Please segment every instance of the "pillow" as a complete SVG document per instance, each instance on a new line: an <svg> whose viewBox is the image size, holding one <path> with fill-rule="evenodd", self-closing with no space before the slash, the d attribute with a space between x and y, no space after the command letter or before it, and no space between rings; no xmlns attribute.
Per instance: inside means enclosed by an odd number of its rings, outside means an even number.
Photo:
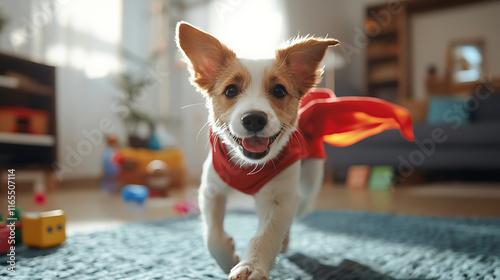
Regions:
<svg viewBox="0 0 500 280"><path fill-rule="evenodd" d="M460 122L462 124L468 124L470 112L469 111L469 107L467 103L468 98L459 97L437 96L431 96L429 103L429 107L427 113L427 124L441 124L446 123L451 124Z"/></svg>
<svg viewBox="0 0 500 280"><path fill-rule="evenodd" d="M500 92L487 93L489 92L484 93L484 92L471 97L471 113L470 118L472 122L478 122L489 121L500 122Z"/></svg>

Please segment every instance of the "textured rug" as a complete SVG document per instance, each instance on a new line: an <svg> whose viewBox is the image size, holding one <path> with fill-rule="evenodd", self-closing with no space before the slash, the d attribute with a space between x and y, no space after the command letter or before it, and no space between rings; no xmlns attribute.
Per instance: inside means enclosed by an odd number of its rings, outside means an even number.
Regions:
<svg viewBox="0 0 500 280"><path fill-rule="evenodd" d="M500 219L428 218L357 212L314 212L302 221L296 222L292 228L291 241L288 253L279 257L271 274L271 279L365 279L369 280L416 279L448 279L452 280L469 279L500 279ZM61 246L44 250L22 247L17 252L16 274L7 272L5 255L0 257L1 268L0 279L167 279L228 279L211 258L202 243L199 217L181 219L169 219L128 224L105 231L73 235ZM255 230L257 221L256 216L250 213L230 213L226 219L226 229L235 239L237 250L241 254Z"/></svg>

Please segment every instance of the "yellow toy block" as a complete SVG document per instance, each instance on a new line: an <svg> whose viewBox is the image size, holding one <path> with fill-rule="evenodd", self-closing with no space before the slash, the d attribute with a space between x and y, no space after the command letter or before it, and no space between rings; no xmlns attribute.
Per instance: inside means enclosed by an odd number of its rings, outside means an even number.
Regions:
<svg viewBox="0 0 500 280"><path fill-rule="evenodd" d="M65 228L66 216L62 210L52 210L54 211L40 212L29 212L24 214L22 218L23 224L23 232L22 237L23 243L27 245L41 248L45 248L58 245L62 243L66 240Z"/></svg>

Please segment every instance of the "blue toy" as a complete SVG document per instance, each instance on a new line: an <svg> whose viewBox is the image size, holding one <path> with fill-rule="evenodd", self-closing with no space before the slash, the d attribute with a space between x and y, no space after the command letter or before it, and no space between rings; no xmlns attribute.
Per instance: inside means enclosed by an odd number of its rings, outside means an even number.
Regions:
<svg viewBox="0 0 500 280"><path fill-rule="evenodd" d="M147 187L142 185L131 185L133 184L124 186L121 192L122 199L126 202L133 201L139 204L143 204L143 203L149 195L149 191Z"/></svg>
<svg viewBox="0 0 500 280"><path fill-rule="evenodd" d="M103 161L104 176L101 182L101 189L110 192L114 192L118 190L118 183L117 178L119 173L121 169L121 165L123 162L123 157L117 148L118 141L116 137L112 135L107 137L108 147L104 150Z"/></svg>
<svg viewBox="0 0 500 280"><path fill-rule="evenodd" d="M158 137L156 133L156 132L153 131L149 140L148 147L151 150L161 150L161 145Z"/></svg>

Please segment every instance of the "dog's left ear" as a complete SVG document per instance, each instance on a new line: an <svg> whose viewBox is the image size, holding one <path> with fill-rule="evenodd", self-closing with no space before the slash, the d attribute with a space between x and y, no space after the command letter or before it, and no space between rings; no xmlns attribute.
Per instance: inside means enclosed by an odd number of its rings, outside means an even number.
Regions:
<svg viewBox="0 0 500 280"><path fill-rule="evenodd" d="M279 49L276 54L276 58L279 64L283 63L289 67L295 77L299 91L304 94L320 82L323 69L318 67L323 58L328 47L337 45L341 42L332 38L325 38L305 37L292 41L289 46L283 49Z"/></svg>
<svg viewBox="0 0 500 280"><path fill-rule="evenodd" d="M203 91L207 91L211 88L218 73L228 61L235 58L237 56L232 51L213 36L185 22L181 22L177 24L176 35L176 40L179 48L183 53L187 59L187 61L190 65L191 79L192 83Z"/></svg>

